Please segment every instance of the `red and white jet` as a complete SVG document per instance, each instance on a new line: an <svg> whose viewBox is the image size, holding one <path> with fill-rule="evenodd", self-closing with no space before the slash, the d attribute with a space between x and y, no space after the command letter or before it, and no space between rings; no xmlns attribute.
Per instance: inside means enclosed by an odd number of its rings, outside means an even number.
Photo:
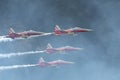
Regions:
<svg viewBox="0 0 120 80"><path fill-rule="evenodd" d="M44 36L52 34L53 33L49 33L39 32L31 30L17 33L11 28L10 27L9 34L5 37L8 38L16 39L19 38L27 38L40 36Z"/></svg>
<svg viewBox="0 0 120 80"><path fill-rule="evenodd" d="M56 25L54 30L54 34L57 35L72 34L75 34L81 32L88 32L93 30L90 29L86 29L78 27L68 29L64 30L62 29L57 25Z"/></svg>
<svg viewBox="0 0 120 80"><path fill-rule="evenodd" d="M47 62L41 57L39 61L38 66L44 67L53 66L58 66L62 65L73 64L74 62L67 61L61 60L59 60Z"/></svg>
<svg viewBox="0 0 120 80"><path fill-rule="evenodd" d="M47 47L48 48L44 51L49 54L60 52L61 53L66 52L75 51L82 50L84 48L79 48L68 46L57 48L53 48L50 43L49 45L48 43Z"/></svg>

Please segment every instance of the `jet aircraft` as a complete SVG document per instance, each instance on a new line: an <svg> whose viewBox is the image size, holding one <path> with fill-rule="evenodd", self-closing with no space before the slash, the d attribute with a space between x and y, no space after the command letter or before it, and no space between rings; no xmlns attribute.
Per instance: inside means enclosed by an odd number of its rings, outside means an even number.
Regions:
<svg viewBox="0 0 120 80"><path fill-rule="evenodd" d="M75 62L66 61L62 60L58 60L47 62L41 57L39 61L38 66L44 67L48 67L51 66L49 67L54 66L58 66L62 65L73 64Z"/></svg>
<svg viewBox="0 0 120 80"><path fill-rule="evenodd" d="M58 35L71 34L75 34L81 32L88 32L93 30L90 29L86 29L78 27L68 29L64 30L62 29L57 25L56 25L54 31L54 35Z"/></svg>
<svg viewBox="0 0 120 80"><path fill-rule="evenodd" d="M62 53L66 52L75 51L82 50L84 48L80 48L69 46L68 46L57 48L53 48L50 43L49 45L48 43L47 48L45 51L46 53L51 54L59 52Z"/></svg>
<svg viewBox="0 0 120 80"><path fill-rule="evenodd" d="M10 29L8 35L5 37L8 38L16 39L19 38L17 39L22 38L27 38L40 36L44 36L52 34L53 33L49 33L39 32L31 30L17 33L11 28Z"/></svg>

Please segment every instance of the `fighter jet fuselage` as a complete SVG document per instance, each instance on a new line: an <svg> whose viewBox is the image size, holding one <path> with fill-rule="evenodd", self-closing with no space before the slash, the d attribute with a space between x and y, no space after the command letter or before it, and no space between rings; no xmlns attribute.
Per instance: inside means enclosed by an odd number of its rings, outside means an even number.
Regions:
<svg viewBox="0 0 120 80"><path fill-rule="evenodd" d="M7 36L11 38L13 39L16 38L27 38L33 36L38 36L44 34L41 32L24 32L20 33L12 33Z"/></svg>

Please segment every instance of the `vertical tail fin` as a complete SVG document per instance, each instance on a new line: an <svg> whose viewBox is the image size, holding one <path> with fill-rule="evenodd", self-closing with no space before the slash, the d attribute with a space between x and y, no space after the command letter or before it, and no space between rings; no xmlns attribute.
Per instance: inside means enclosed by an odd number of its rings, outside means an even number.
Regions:
<svg viewBox="0 0 120 80"><path fill-rule="evenodd" d="M50 43L48 43L47 48L48 49L49 49L53 48Z"/></svg>
<svg viewBox="0 0 120 80"><path fill-rule="evenodd" d="M61 30L59 26L57 25L55 25L55 30L53 31L57 31Z"/></svg>
<svg viewBox="0 0 120 80"><path fill-rule="evenodd" d="M39 59L39 63L44 63L45 61L42 57Z"/></svg>
<svg viewBox="0 0 120 80"><path fill-rule="evenodd" d="M9 30L9 34L14 33L16 32L11 28Z"/></svg>

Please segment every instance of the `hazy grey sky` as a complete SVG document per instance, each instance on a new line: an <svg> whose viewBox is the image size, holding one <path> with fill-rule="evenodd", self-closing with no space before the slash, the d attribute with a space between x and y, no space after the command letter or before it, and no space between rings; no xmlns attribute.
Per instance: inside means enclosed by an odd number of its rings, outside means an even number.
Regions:
<svg viewBox="0 0 120 80"><path fill-rule="evenodd" d="M52 55L43 54L27 55L18 57L14 57L7 59L0 59L0 66L4 66L20 64L33 64L38 62L39 57L44 57L46 61L50 61L55 60L60 58L66 60L73 61L76 63L73 65L65 66L57 68L42 68L38 67L24 68L11 70L1 71L0 74L0 80L56 80L119 80L120 78L120 63L119 65L120 59L120 48L119 50L120 42L120 35L119 37L120 31L119 32L120 26L120 15L119 17L120 11L120 1L118 0L62 0L0 0L0 35L5 35L7 34L10 27L11 27L17 32L19 32L27 30L33 30L45 32L51 32L53 31L56 24L60 26L61 28L65 29L78 26L78 27L87 28L93 29L93 32L84 33L80 33L76 36L51 36L41 37L23 40L17 40L10 42L4 42L0 43L0 53L23 52L28 51L45 49L47 44L50 43L55 47L59 47L68 45L77 47L81 47L85 49L82 51L69 53L69 54L62 55L58 54Z"/></svg>

